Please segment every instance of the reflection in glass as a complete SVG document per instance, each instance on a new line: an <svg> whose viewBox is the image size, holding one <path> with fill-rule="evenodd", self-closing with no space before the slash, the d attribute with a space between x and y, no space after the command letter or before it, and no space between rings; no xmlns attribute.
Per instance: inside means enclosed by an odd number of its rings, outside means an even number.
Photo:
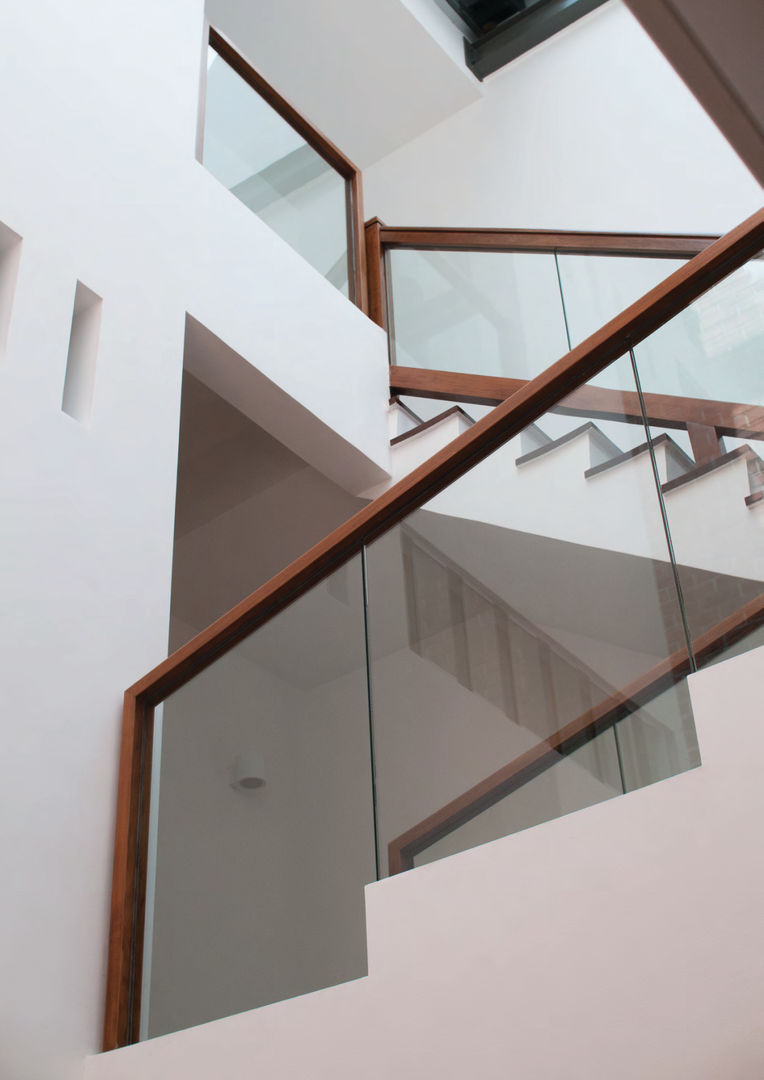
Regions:
<svg viewBox="0 0 764 1080"><path fill-rule="evenodd" d="M157 762L154 774L155 866L149 868L150 889L143 999L144 1037L159 1035L361 976L366 968L363 886L376 878L372 803L362 581L359 555L166 700L156 735Z"/></svg>
<svg viewBox="0 0 764 1080"><path fill-rule="evenodd" d="M635 710L618 722L615 728L621 759L624 789L630 791L661 780L700 765L700 757L687 682L683 678L652 698L641 708Z"/></svg>
<svg viewBox="0 0 764 1080"><path fill-rule="evenodd" d="M610 394L608 432L585 416L578 391L367 548L367 576L379 850L383 862L403 844L422 862L528 826L698 763L687 703L666 684L663 662L673 654L687 662L685 635L648 452L623 454L631 439L646 442L646 431L634 424L635 383L628 392ZM433 817L443 825L435 843L411 844L412 832L431 830ZM626 384L631 366L626 357L617 363L615 377ZM529 765L517 782L511 767L523 754ZM567 730L559 754L559 732Z"/></svg>
<svg viewBox="0 0 764 1080"><path fill-rule="evenodd" d="M606 800L624 792L615 732L612 728L599 734L579 748L567 754L557 754L547 768L477 816L436 842L414 857L414 866L420 866L478 845L491 838L508 835Z"/></svg>
<svg viewBox="0 0 764 1080"><path fill-rule="evenodd" d="M203 163L207 169L344 294L348 295L348 254L346 196L346 181L243 79L210 47L208 54Z"/></svg>

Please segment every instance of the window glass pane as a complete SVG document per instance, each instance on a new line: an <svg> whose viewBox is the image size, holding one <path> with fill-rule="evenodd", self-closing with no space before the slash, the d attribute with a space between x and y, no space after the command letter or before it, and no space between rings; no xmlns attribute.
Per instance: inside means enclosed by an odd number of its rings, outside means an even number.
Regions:
<svg viewBox="0 0 764 1080"><path fill-rule="evenodd" d="M542 0L447 0L451 5L473 28L482 33L488 33L506 20L542 2Z"/></svg>
<svg viewBox="0 0 764 1080"><path fill-rule="evenodd" d="M269 104L210 47L208 57L203 163L208 170L343 293L348 295L348 272L346 182Z"/></svg>

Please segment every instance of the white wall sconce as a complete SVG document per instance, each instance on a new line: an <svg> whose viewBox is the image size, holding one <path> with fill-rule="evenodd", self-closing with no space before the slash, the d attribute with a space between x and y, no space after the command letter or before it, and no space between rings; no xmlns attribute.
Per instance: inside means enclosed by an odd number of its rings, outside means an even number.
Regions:
<svg viewBox="0 0 764 1080"><path fill-rule="evenodd" d="M262 787L266 784L263 758L260 754L253 752L239 754L234 763L231 786L235 789L243 791L251 791Z"/></svg>

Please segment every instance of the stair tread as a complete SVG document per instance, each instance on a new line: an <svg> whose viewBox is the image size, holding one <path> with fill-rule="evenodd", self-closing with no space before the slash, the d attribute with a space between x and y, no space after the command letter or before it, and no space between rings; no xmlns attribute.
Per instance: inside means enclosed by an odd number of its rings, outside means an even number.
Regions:
<svg viewBox="0 0 764 1080"><path fill-rule="evenodd" d="M738 459L746 459L749 464L749 470L752 466L764 468L764 460L747 444L724 454L710 462L695 467L683 476L662 484L661 489L664 493L672 491Z"/></svg>
<svg viewBox="0 0 764 1080"><path fill-rule="evenodd" d="M562 436L552 440L539 448L522 455L515 460L515 465L521 465L536 459L562 446L586 433L590 433L608 444L619 456L622 452L592 420L587 422Z"/></svg>
<svg viewBox="0 0 764 1080"><path fill-rule="evenodd" d="M585 472L586 479L592 477L635 458L649 451L649 443L645 442L635 447L622 453L608 461L592 467ZM652 441L654 447L665 445L669 446L671 450L677 454L688 467L688 471L695 468L694 460L668 435L663 433Z"/></svg>
<svg viewBox="0 0 764 1080"><path fill-rule="evenodd" d="M426 421L422 421L415 427L391 439L390 443L391 447L401 442L421 433L430 428L455 415L459 414L466 420L469 425L473 425L475 421L461 406L455 405L434 417Z"/></svg>

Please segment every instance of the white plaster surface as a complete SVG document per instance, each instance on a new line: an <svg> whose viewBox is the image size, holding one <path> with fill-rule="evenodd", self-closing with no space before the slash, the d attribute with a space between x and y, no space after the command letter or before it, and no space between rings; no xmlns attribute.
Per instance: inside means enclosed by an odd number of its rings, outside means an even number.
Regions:
<svg viewBox="0 0 764 1080"><path fill-rule="evenodd" d="M101 1036L121 698L124 688L166 656L179 407L186 311L221 338L271 386L269 430L290 439L277 420L282 407L293 435L318 445L345 477L362 473L367 484L384 476L388 453L386 349L382 333L208 174L194 158L204 15L202 0L117 5L80 0L74 5L37 0L4 8L0 68L3 162L0 178L0 222L23 239L0 378L0 488L2 499L0 606L4 730L0 769L3 881L0 1010L0 1075L9 1080L57 1080L79 1074L85 1052L98 1048ZM60 411L76 280L104 299L90 423L87 428Z"/></svg>
<svg viewBox="0 0 764 1080"><path fill-rule="evenodd" d="M209 21L237 42L254 66L362 169L481 97L483 87L466 68L454 28L435 6L432 12L421 11L426 5L416 0L358 0L349 8L345 0L281 0L277 17L269 4L243 4L235 0L206 0Z"/></svg>
<svg viewBox="0 0 764 1080"><path fill-rule="evenodd" d="M513 227L629 231L724 232L760 207L761 188L625 6L613 0L485 80L485 96L373 165L365 174L366 211L392 225Z"/></svg>
<svg viewBox="0 0 764 1080"><path fill-rule="evenodd" d="M760 915L764 889L758 827L764 806L758 764L764 749L759 678L764 652L760 649L691 676L690 683L703 760L701 768L367 888L369 978L88 1060L86 1080L147 1080L228 1078L250 1070L270 1077L385 1078L390 1076L458 1078L472 1072L498 1080L512 1074L552 1080L616 1075L627 1080L716 1080L720 1077L746 1080L764 1069L762 930Z"/></svg>

